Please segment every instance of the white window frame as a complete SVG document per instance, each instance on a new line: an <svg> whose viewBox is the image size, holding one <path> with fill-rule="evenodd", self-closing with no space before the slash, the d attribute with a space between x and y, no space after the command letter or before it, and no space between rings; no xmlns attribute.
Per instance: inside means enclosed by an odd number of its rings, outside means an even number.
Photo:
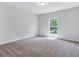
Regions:
<svg viewBox="0 0 79 59"><path fill-rule="evenodd" d="M56 19L60 19L57 17L53 17L49 18L49 25L48 32L49 36L53 36L57 37L58 36L58 32L57 30L57 34L50 34L50 26L51 28L50 24L50 20L55 18ZM56 27L58 28L58 26L55 26ZM54 26L53 26L53 27L54 27Z"/></svg>

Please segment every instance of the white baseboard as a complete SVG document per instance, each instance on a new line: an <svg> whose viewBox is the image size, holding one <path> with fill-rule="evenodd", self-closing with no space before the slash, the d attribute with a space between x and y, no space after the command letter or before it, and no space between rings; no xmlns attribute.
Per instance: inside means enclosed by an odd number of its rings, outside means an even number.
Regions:
<svg viewBox="0 0 79 59"><path fill-rule="evenodd" d="M78 42L79 42L79 39L75 39L71 38L73 39L65 38L57 38L60 39L69 41Z"/></svg>
<svg viewBox="0 0 79 59"><path fill-rule="evenodd" d="M18 40L21 40L27 38L35 37L37 35L31 35L29 36L21 37L14 39L8 40L10 41L1 42L0 45L6 44L9 43L14 42Z"/></svg>

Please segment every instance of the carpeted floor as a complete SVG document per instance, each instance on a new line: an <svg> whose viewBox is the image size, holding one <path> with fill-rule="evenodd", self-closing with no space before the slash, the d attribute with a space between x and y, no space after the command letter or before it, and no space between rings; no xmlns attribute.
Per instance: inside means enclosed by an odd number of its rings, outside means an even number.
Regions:
<svg viewBox="0 0 79 59"><path fill-rule="evenodd" d="M14 57L12 56L17 57L79 57L79 43L76 43L62 40L58 39L56 39L45 37L33 37L35 38L30 38L21 40L14 42L6 44L0 46L0 56L3 57Z"/></svg>

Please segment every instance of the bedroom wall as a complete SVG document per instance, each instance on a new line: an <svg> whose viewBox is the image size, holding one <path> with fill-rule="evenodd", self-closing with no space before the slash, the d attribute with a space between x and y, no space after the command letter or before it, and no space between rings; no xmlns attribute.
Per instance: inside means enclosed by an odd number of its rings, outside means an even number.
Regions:
<svg viewBox="0 0 79 59"><path fill-rule="evenodd" d="M44 36L48 36L49 20L49 18L56 17L58 17L59 23L58 30L59 38L65 39L68 40L79 41L79 7L75 7L77 8L73 8L59 11L55 12L48 13L44 14L38 15L38 28L39 26L38 31L38 35Z"/></svg>
<svg viewBox="0 0 79 59"><path fill-rule="evenodd" d="M6 43L11 41L15 41L19 39L21 39L25 37L25 38L35 36L37 35L37 16L34 14L23 10L17 9L19 8L12 7L12 6L1 3L0 4L0 44Z"/></svg>

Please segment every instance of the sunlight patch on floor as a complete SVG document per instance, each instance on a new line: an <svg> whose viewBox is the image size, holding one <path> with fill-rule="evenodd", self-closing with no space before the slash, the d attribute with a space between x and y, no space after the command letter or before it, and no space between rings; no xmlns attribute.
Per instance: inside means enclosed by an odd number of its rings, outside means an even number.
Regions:
<svg viewBox="0 0 79 59"><path fill-rule="evenodd" d="M49 34L49 37L47 38L55 40L57 39L59 35L57 34Z"/></svg>

